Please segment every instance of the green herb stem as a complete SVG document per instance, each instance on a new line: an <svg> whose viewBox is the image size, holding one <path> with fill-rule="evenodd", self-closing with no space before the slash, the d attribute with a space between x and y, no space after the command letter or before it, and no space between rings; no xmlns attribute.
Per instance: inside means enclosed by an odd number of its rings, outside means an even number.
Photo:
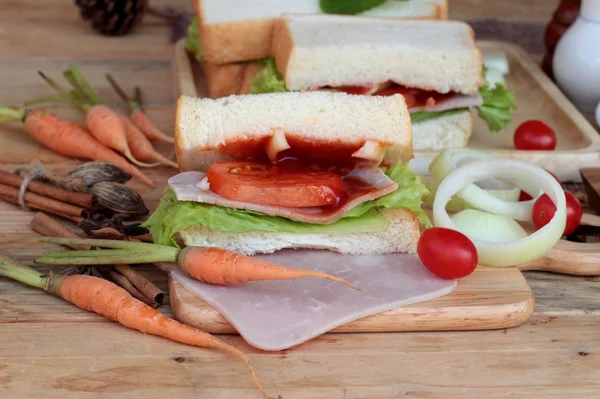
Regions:
<svg viewBox="0 0 600 399"><path fill-rule="evenodd" d="M139 109L141 107L136 102L127 95L121 87L116 81L110 74L106 74L106 78L113 89L121 99L128 107L132 112Z"/></svg>
<svg viewBox="0 0 600 399"><path fill-rule="evenodd" d="M90 85L86 80L83 75L75 65L71 64L68 68L68 72L76 84L91 102L94 105L98 105L103 103Z"/></svg>
<svg viewBox="0 0 600 399"><path fill-rule="evenodd" d="M42 276L42 274L31 268L6 256L0 254L0 276L6 277L20 282L35 288L44 289L46 284L47 278Z"/></svg>
<svg viewBox="0 0 600 399"><path fill-rule="evenodd" d="M18 121L22 120L25 114L25 108L0 107L0 122Z"/></svg>
<svg viewBox="0 0 600 399"><path fill-rule="evenodd" d="M116 251L121 254L111 255L105 255L104 252L110 252L102 250L103 251L86 251L89 252L97 252L98 254L95 258L88 255L67 257L57 256L50 256L46 252L34 260L35 264L54 265L103 265L126 264L139 264L161 262L168 262L173 263L177 261L178 251L162 252L142 252Z"/></svg>
<svg viewBox="0 0 600 399"><path fill-rule="evenodd" d="M48 85L52 88L67 102L73 106L80 109L85 113L90 107L80 103L73 98L70 93L63 88L59 85L52 79L47 76L42 72L38 71L41 77L45 80Z"/></svg>
<svg viewBox="0 0 600 399"><path fill-rule="evenodd" d="M58 237L39 237L40 242L64 245L68 245L72 244L77 245L84 245L102 248L121 249L135 251L158 251L162 250L173 249L173 247L149 243L117 240L76 238Z"/></svg>

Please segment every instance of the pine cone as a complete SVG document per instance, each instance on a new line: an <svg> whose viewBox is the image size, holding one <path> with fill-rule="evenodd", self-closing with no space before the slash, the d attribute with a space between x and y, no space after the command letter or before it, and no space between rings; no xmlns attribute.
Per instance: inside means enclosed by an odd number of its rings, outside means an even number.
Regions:
<svg viewBox="0 0 600 399"><path fill-rule="evenodd" d="M115 36L124 35L128 33L134 26L140 22L147 7L147 0L75 0L75 4L79 7L81 18L87 21L91 21L93 29L104 35Z"/></svg>

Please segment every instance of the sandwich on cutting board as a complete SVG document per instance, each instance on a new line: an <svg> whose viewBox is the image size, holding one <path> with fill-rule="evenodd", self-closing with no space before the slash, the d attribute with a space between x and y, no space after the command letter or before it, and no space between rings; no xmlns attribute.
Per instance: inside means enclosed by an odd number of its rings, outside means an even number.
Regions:
<svg viewBox="0 0 600 399"><path fill-rule="evenodd" d="M402 253L414 254L420 234L419 221L430 224L420 205L428 192L420 177L409 169L408 162L413 156L411 120L403 96L357 96L339 92L314 91L305 93L294 92L231 96L219 99L180 97L177 104L175 131L177 161L181 172L168 180L168 188L157 209L145 223L156 243L165 245L214 246L249 255L269 253L288 248L314 248L355 255Z"/></svg>
<svg viewBox="0 0 600 399"><path fill-rule="evenodd" d="M281 15L286 13L315 14L336 12L336 8L330 9L321 7L319 0L264 0L258 1L236 0L192 0L196 15L189 26L186 47L200 63L206 80L209 97L216 98L234 94L249 94L251 81L271 55L271 44L275 23ZM447 0L388 0L375 7L355 14L374 18L399 19L407 18L426 19L447 19L448 11ZM338 12L352 12L343 6Z"/></svg>
<svg viewBox="0 0 600 399"><path fill-rule="evenodd" d="M468 24L457 21L407 20L386 20L376 21L371 18L324 15L283 15L276 24L272 44L273 62L265 66L253 81L252 92L334 90L354 94L384 96L398 93L404 95L412 120L414 150L435 150L451 147L465 147L471 138L473 110L486 122L491 132L498 132L511 121L510 109L515 108L514 97L501 82L487 83L482 54L475 42L473 31Z"/></svg>

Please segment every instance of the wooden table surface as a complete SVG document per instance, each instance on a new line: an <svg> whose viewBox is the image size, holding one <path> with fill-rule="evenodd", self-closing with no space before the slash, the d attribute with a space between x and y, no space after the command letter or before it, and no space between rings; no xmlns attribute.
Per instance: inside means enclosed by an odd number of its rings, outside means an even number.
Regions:
<svg viewBox="0 0 600 399"><path fill-rule="evenodd" d="M236 336L223 339L250 354L269 393L284 398L530 398L600 398L600 280L543 273L526 273L536 297L536 312L527 324L509 330L474 332L373 334L328 334L286 352L265 354L251 348ZM74 307L61 300L4 279L0 281L0 399L41 398L180 398L259 398L244 368L236 359L218 352L193 348L132 331ZM109 71L128 85L142 85L149 114L167 131L172 127L174 109L170 63L172 47L169 41L169 29L164 21L150 16L130 36L109 39L95 34L78 17L72 0L5 0L0 8L0 96L2 104L15 104L49 92L36 73L39 69L55 76L71 61L80 65L102 97L117 102L102 75ZM539 26L547 22L558 1L507 0L503 1L450 0L451 18L474 20L491 18ZM28 263L41 250L22 241L35 236L27 226L32 214L0 202L0 251ZM18 124L0 126L0 151L3 170L35 158L60 169L66 166L64 159L34 144ZM171 6L180 9L192 9L187 0L167 1L151 1L153 7ZM156 283L166 290L166 278L160 271L146 270ZM151 208L165 185L147 194ZM64 107L56 111L75 118L78 114ZM168 304L159 309L170 315Z"/></svg>

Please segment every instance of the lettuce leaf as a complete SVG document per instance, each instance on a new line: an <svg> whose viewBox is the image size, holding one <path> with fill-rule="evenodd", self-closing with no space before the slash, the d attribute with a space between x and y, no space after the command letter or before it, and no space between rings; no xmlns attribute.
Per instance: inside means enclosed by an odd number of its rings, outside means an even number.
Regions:
<svg viewBox="0 0 600 399"><path fill-rule="evenodd" d="M479 92L483 99L483 105L476 107L477 112L480 118L484 120L491 132L497 132L501 130L512 121L512 117L510 113L510 109L518 109L514 97L514 93L510 92L502 83L497 82L492 86L487 80L484 85L480 87ZM484 78L487 73L487 69L484 64L483 68Z"/></svg>
<svg viewBox="0 0 600 399"><path fill-rule="evenodd" d="M459 109L454 109L442 111L421 111L415 112L410 114L411 119L411 123L415 124L424 122L442 117L460 113L469 109L467 108L457 108Z"/></svg>
<svg viewBox="0 0 600 399"><path fill-rule="evenodd" d="M410 171L409 167L400 163L384 172L398 183L398 189L391 193L378 199L363 203L335 222L328 224L313 224L294 221L283 217L267 215L259 212L235 209L188 201L178 201L172 191L167 191L161 199L158 207L142 225L149 229L154 241L158 244L176 246L176 234L194 225L202 225L212 230L234 232L260 231L260 232L337 234L352 232L377 232L386 230L389 224L378 209L385 208L407 208L417 213L421 223L431 226L429 219L421 208L423 198L429 193L419 176Z"/></svg>
<svg viewBox="0 0 600 399"><path fill-rule="evenodd" d="M285 85L284 79L278 71L276 67L274 58L270 57L262 60L256 61L263 66L262 70L252 79L250 87L250 94L260 94L278 92L286 92L288 91Z"/></svg>
<svg viewBox="0 0 600 399"><path fill-rule="evenodd" d="M369 210L373 209L388 208L386 209L406 208L416 213L421 223L428 227L432 225L427 215L421 208L424 199L430 192L422 181L420 176L411 171L408 165L398 161L396 165L384 171L390 178L398 184L398 188L394 191L377 199L365 202L350 210L343 218L359 217Z"/></svg>
<svg viewBox="0 0 600 399"><path fill-rule="evenodd" d="M203 52L201 46L198 28L198 20L196 16L193 16L190 20L187 30L187 36L184 41L185 47L187 51L193 54L196 60L201 61L203 60Z"/></svg>

